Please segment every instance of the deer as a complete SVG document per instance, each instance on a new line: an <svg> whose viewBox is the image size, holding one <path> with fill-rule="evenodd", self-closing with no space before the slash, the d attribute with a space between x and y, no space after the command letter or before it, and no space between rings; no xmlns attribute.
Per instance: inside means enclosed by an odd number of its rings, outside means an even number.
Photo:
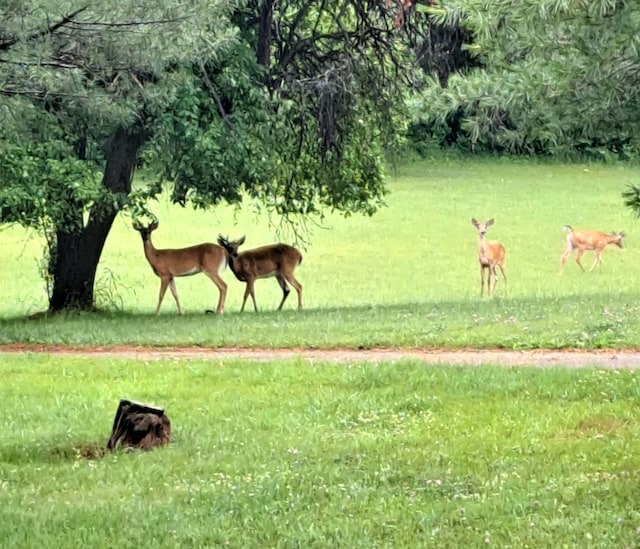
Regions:
<svg viewBox="0 0 640 549"><path fill-rule="evenodd" d="M604 249L611 244L623 249L623 239L626 235L625 231L607 233L596 230L575 230L569 225L565 225L562 229L568 232L566 239L566 247L560 259L560 274L562 274L566 260L572 255L573 251L577 250L575 261L583 272L586 272L580 260L587 250L595 252L595 258L589 272L593 271L595 267L601 264L602 260L601 256Z"/></svg>
<svg viewBox="0 0 640 549"><path fill-rule="evenodd" d="M288 284L294 287L298 296L298 310L302 310L302 286L294 276L294 270L302 261L302 254L294 247L281 243L265 246L238 253L238 249L245 241L245 236L232 242L220 234L217 243L226 251L228 265L238 280L247 283L240 312L243 312L249 294L252 299L255 312L258 312L255 296L254 287L255 280L275 276L283 292L283 296L277 310L281 310L290 292Z"/></svg>
<svg viewBox="0 0 640 549"><path fill-rule="evenodd" d="M494 224L494 218L490 219L483 223L478 222L474 217L471 222L476 229L479 237L478 248L478 258L480 266L481 280L481 296L483 296L485 280L485 269L487 272L487 294L492 297L497 281L497 274L496 267L500 268L505 284L505 296L507 291L507 278L504 267L505 257L505 247L498 241L488 241L486 238L487 229ZM493 276L493 286L492 283L492 274Z"/></svg>
<svg viewBox="0 0 640 549"><path fill-rule="evenodd" d="M151 240L151 233L157 229L159 224L155 219L151 224L145 227L135 221L133 226L141 235L143 243L145 256L154 272L161 280L159 298L155 314L158 315L167 287L169 287L175 300L179 315L183 314L180 304L174 278L194 275L201 272L206 274L219 289L219 300L215 313L221 315L224 311L224 307L227 291L227 285L219 275L219 271L223 271L227 265L226 251L215 243L204 243L190 247L175 249L155 249ZM207 313L213 312L207 309Z"/></svg>

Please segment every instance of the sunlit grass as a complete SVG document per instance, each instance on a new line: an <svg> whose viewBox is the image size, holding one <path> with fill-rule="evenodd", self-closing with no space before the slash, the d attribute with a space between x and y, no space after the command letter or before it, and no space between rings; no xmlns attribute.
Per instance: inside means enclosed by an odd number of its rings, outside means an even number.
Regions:
<svg viewBox="0 0 640 549"><path fill-rule="evenodd" d="M68 359L29 355L0 359L2 414L0 418L0 515L3 547L124 547L227 546L234 547L416 547L480 547L489 542L500 547L637 546L640 521L637 505L640 459L636 450L639 428L640 373L629 371L428 367L409 361L377 365L308 364L297 360L266 363L183 361L140 362L108 359ZM104 447L121 396L163 405L172 422L172 445L151 453L118 453L90 460L82 456L86 450Z"/></svg>
<svg viewBox="0 0 640 549"><path fill-rule="evenodd" d="M256 291L260 314L237 315L245 287L228 271L222 275L230 286L223 318L203 317L203 311L217 303L217 289L204 274L176 280L186 317L178 318L172 297L168 291L159 320L153 317L160 283L144 258L140 236L131 228L129 218L119 217L108 239L98 274L97 293L99 306L119 313L26 322L19 318L46 308L46 297L35 266L41 246L16 228L2 230L0 245L0 282L6 297L0 306L0 341L66 341L78 343L121 342L171 344L324 346L427 345L529 347L544 346L638 346L638 273L640 260L631 213L622 204L621 192L636 178L636 167L621 165L566 165L499 159L439 158L405 166L391 176L388 206L372 217L328 215L321 226L313 229L296 275L304 286L305 311L298 315L292 296L281 315L273 312L281 297L275 279L257 281ZM217 235L247 236L247 248L274 241L276 234L265 216L257 216L252 205L239 212L223 207L207 212L180 209L164 200L151 204L161 223L153 238L156 247L178 247L216 239ZM561 277L558 273L565 235L561 229L567 223L574 226L627 231L626 249L607 248L602 266L591 273L582 273L571 259ZM479 299L479 271L476 257L477 237L470 218L496 218L488 237L502 240L507 250L508 295L499 280L494 300ZM587 253L585 264L590 267L591 253Z"/></svg>

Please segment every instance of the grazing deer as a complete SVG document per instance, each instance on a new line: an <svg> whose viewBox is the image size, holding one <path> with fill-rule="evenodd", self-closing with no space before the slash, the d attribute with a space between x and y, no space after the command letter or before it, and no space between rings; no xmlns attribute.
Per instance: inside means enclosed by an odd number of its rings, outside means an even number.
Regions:
<svg viewBox="0 0 640 549"><path fill-rule="evenodd" d="M478 257L480 266L481 280L481 296L483 295L485 276L485 268L487 271L487 291L489 296L493 295L497 281L497 277L496 266L500 268L505 284L505 296L507 289L507 279L504 267L505 255L505 248L499 241L487 241L486 236L487 228L494 224L493 218L484 223L480 223L474 218L470 221L476 229L479 236L478 251ZM492 283L492 274L493 276L493 286Z"/></svg>
<svg viewBox="0 0 640 549"><path fill-rule="evenodd" d="M256 279L275 276L283 292L283 297L277 310L281 310L290 290L287 283L291 284L298 293L298 309L302 309L302 286L293 275L295 268L302 262L302 255L296 248L282 243L266 246L238 253L238 247L244 243L245 237L232 242L220 235L217 242L226 250L228 265L239 281L246 282L246 287L241 309L243 313L247 298L250 294L253 301L255 311L258 312L254 290L254 284Z"/></svg>
<svg viewBox="0 0 640 549"><path fill-rule="evenodd" d="M601 256L604 249L611 243L623 249L622 241L626 235L624 231L607 233L595 230L574 230L570 225L566 225L562 228L568 232L565 249L560 259L560 273L562 273L566 261L575 249L577 252L575 261L584 273L585 270L580 261L586 250L591 250L595 252L595 259L593 264L590 269L590 273L598 265L602 263Z"/></svg>
<svg viewBox="0 0 640 549"><path fill-rule="evenodd" d="M175 300L179 314L183 314L179 301L174 279L175 277L188 276L203 272L212 280L219 290L219 299L216 311L217 314L223 314L227 289L227 285L217 273L225 269L227 264L225 251L218 245L211 243L205 243L181 249L155 249L151 241L151 234L158 226L158 221L154 221L147 228L134 222L133 227L140 232L143 242L145 255L154 272L161 280L159 299L155 314L158 315L167 287L169 287Z"/></svg>

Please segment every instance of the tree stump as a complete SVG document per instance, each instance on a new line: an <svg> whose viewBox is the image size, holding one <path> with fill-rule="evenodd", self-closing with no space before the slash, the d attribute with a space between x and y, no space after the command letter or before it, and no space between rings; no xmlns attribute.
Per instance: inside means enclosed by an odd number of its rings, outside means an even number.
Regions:
<svg viewBox="0 0 640 549"><path fill-rule="evenodd" d="M131 448L148 449L156 446L169 444L171 429L170 420L164 413L164 409L155 406L121 399L114 419L112 431L107 444L107 448L112 451L116 449L116 445L120 442L121 447Z"/></svg>

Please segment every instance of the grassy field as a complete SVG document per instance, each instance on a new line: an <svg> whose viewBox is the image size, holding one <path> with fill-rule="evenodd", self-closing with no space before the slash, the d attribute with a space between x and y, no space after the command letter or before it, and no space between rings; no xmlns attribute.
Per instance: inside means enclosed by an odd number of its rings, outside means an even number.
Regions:
<svg viewBox="0 0 640 549"><path fill-rule="evenodd" d="M141 362L113 359L74 359L35 355L9 358L0 354L0 403L0 525L2 547L417 547L637 547L640 539L639 481L640 372L583 370L425 367L412 361L374 365L311 364L296 360L273 363L182 361ZM121 396L164 405L173 425L172 445L150 453L117 453L93 459L107 439L118 400Z"/></svg>
<svg viewBox="0 0 640 549"><path fill-rule="evenodd" d="M0 547L487 547L640 547L639 481L640 371L427 366L415 361L335 364L302 361L176 360L154 361L0 353ZM0 342L295 347L426 347L587 348L640 346L640 312L637 277L640 260L631 214L622 206L621 191L636 178L632 167L595 165L554 165L530 162L443 158L406 166L391 178L388 207L372 218L328 216L312 233L297 274L304 287L305 311L295 311L293 298L278 314L279 290L273 279L255 285L261 313L238 313L244 288L228 271L229 295L223 317L202 314L217 303L216 288L202 275L176 281L186 316L179 317L169 294L159 317L154 316L159 282L144 258L140 237L125 218L119 218L107 242L98 276L97 294L102 313L26 318L48 306L39 275L40 242L17 227L0 230L0 283L5 297L0 306ZM248 247L271 242L277 237L266 219L248 207L240 213L224 207L208 213L180 209L163 200L153 205L161 223L153 238L157 247L177 247L246 233ZM172 421L172 444L151 453L103 452L120 397L163 405ZM628 231L627 248L606 250L602 267L584 275L572 262L558 275L564 225ZM489 234L506 244L509 293L505 298L500 282L494 299L480 298L475 233L470 217L497 219Z"/></svg>
<svg viewBox="0 0 640 549"><path fill-rule="evenodd" d="M0 241L0 282L5 298L0 305L0 340L88 344L105 343L337 347L425 346L532 348L543 347L640 347L640 311L637 273L640 269L640 249L631 212L622 205L621 192L638 177L636 167L620 165L566 165L496 159L441 158L409 164L391 176L388 206L372 217L330 215L311 232L297 276L304 286L305 311L295 312L295 291L281 314L274 311L282 294L274 279L256 282L256 291L260 314L238 313L244 288L228 270L222 275L230 285L224 317L203 316L204 308L215 308L218 289L203 275L176 280L185 315L180 319L169 291L159 317L153 317L160 283L144 258L141 240L126 217L118 219L108 239L99 270L96 294L105 314L26 320L26 316L47 308L44 286L36 271L42 244L19 228L3 228ZM266 218L249 205L239 212L223 207L210 212L184 210L163 200L152 205L161 222L153 238L156 247L178 247L215 239L219 233L233 237L247 234L246 248L272 242L278 237ZM627 231L625 250L611 247L605 251L603 265L591 273L582 273L571 259L559 277L559 258L564 246L564 223L579 228ZM507 251L508 295L499 280L494 299L480 299L477 236L470 217L496 220L488 235L503 242ZM584 262L589 268L593 253L588 252Z"/></svg>

